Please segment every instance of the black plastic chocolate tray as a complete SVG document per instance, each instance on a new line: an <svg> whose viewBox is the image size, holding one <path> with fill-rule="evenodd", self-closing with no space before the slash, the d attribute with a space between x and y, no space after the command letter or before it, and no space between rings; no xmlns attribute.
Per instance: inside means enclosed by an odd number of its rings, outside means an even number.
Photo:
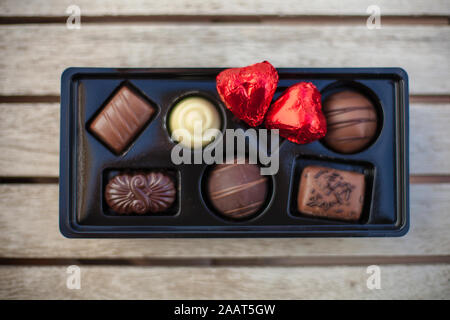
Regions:
<svg viewBox="0 0 450 320"><path fill-rule="evenodd" d="M269 199L263 211L251 219L242 221L230 221L222 218L214 212L204 194L204 179L210 166L189 164L173 165L169 154L174 144L167 130L167 116L173 103L181 96L196 92L214 100L221 112L226 128L247 128L244 124L236 119L222 104L216 90L215 78L223 68L110 69L98 68L68 68L62 75L61 94L60 209L60 231L69 238L116 237L286 237L401 236L408 232L409 224L408 81L406 72L399 68L278 68L280 80L274 100L289 86L301 81L313 82L325 98L331 93L344 88L358 90L371 98L378 108L379 132L372 144L360 152L352 154L338 154L319 141L302 145L283 140L280 146L280 167L278 173L271 178ZM301 171L309 163L365 173L367 186L362 217L359 222L347 222L307 217L296 211L296 197ZM107 180L120 172L159 170L170 172L176 184L177 198L169 215L119 215L112 213L105 203L104 192ZM151 120L122 154L115 154L88 130L88 124L120 85L127 85L148 100L157 109Z"/></svg>

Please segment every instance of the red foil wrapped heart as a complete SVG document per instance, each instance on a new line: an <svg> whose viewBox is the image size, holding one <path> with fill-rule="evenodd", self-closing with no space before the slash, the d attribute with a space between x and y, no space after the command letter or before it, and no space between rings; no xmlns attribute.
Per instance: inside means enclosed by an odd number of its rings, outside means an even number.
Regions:
<svg viewBox="0 0 450 320"><path fill-rule="evenodd" d="M235 68L227 69L218 74L216 81L217 90L222 100L226 106L235 116L244 121L251 126L257 126L261 124L268 109L276 89L279 77L275 68L269 62L266 61L241 68Z"/></svg>
<svg viewBox="0 0 450 320"><path fill-rule="evenodd" d="M273 103L267 113L265 123L267 129L279 129L279 135L293 142L300 144L308 143L324 137L327 131L326 121L322 110L320 93L313 83L307 82L302 82L291 86Z"/></svg>

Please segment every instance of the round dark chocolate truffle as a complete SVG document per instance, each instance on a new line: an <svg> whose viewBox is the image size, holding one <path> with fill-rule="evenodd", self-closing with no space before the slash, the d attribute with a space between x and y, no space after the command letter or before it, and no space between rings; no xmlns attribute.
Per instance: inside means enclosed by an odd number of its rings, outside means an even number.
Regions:
<svg viewBox="0 0 450 320"><path fill-rule="evenodd" d="M347 90L333 94L324 100L323 109L327 123L327 133L324 139L325 144L332 149L337 152L345 154L359 152L371 144L377 131L378 121L376 110L374 104L367 98L363 95L355 91Z"/></svg>
<svg viewBox="0 0 450 320"><path fill-rule="evenodd" d="M226 217L232 219L245 219L257 213L265 204L269 188L268 185L268 178L260 174L260 166L248 163L242 164L237 164L235 160L235 163L227 164L220 164L215 166L208 175L207 184L207 191L210 202L217 212Z"/></svg>
<svg viewBox="0 0 450 320"><path fill-rule="evenodd" d="M165 174L158 172L153 172L146 174L121 174L116 176L109 181L106 187L105 194L105 198L108 205L111 209L120 214L137 214L154 213L166 211L175 202L176 191L173 181Z"/></svg>

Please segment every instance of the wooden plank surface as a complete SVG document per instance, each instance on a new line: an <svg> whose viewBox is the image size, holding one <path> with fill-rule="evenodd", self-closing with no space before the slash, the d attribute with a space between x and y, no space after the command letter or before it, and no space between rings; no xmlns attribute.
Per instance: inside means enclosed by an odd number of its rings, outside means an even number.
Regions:
<svg viewBox="0 0 450 320"><path fill-rule="evenodd" d="M410 104L410 170L411 174L450 174L450 145L450 103L448 104L433 104L429 105L421 104Z"/></svg>
<svg viewBox="0 0 450 320"><path fill-rule="evenodd" d="M0 38L5 45L0 48L2 59L0 63L0 95L59 95L61 73L68 66L125 67L192 67L241 66L268 59L277 67L402 67L409 73L411 94L448 94L450 90L450 68L448 56L450 49L450 34L448 26L431 26L417 25L399 26L389 25L377 30L368 30L365 25L349 25L215 24L159 24L138 23L134 24L85 24L78 30L69 30L62 24L15 25L1 26Z"/></svg>
<svg viewBox="0 0 450 320"><path fill-rule="evenodd" d="M81 266L81 288L77 290L67 288L66 284L67 278L66 267L0 267L0 299L253 299L257 300L262 299L450 299L450 265L389 266L381 265L380 269L381 289L369 290L366 284L369 276L366 272L368 266L352 267L339 266L333 267L258 268L218 268L188 268L101 267Z"/></svg>
<svg viewBox="0 0 450 320"><path fill-rule="evenodd" d="M59 177L59 104L55 103L45 104L38 103L10 104L0 104L0 149L4 152L0 152L0 176L7 177ZM410 109L410 124L411 128L410 145L411 174L450 174L450 146L450 104L434 104L412 103Z"/></svg>
<svg viewBox="0 0 450 320"><path fill-rule="evenodd" d="M351 256L413 256L450 255L450 222L448 218L450 205L450 184L411 185L411 230L406 236L398 239L386 238L350 238L328 239L309 238L301 239L207 239L133 239L65 239L58 231L58 186L53 184L2 184L0 188L0 206L2 210L0 217L0 257L5 258L111 258L186 257L274 257Z"/></svg>
<svg viewBox="0 0 450 320"><path fill-rule="evenodd" d="M59 174L59 119L60 109L59 104L0 104L0 176L26 177L47 176L57 177Z"/></svg>
<svg viewBox="0 0 450 320"><path fill-rule="evenodd" d="M187 1L181 0L161 1L157 0L147 1L135 0L123 1L79 0L75 2L71 0L40 0L36 1L16 0L3 0L0 5L0 15L5 16L64 16L66 9L69 5L76 4L82 9L82 15L159 15L190 14L199 15L203 14L226 15L259 15L263 14L294 15L366 15L366 8L371 5L378 5L383 15L436 15L449 14L450 10L448 2L444 0L435 0L431 1L421 0L408 1L404 0L399 1L379 0L348 0L334 1L318 0L314 1L302 0L286 0L282 1L272 0L230 0L226 1L218 0L191 0Z"/></svg>
<svg viewBox="0 0 450 320"><path fill-rule="evenodd" d="M61 72L68 66L125 67L201 67L246 65L261 60L268 60L278 67L403 67L409 72L411 93L418 99L411 106L410 158L412 175L433 175L446 181L450 172L449 152L450 90L450 28L449 24L450 6L447 0L424 1L350 0L337 1L275 0L148 1L52 0L5 0L0 2L0 55L0 101L28 101L24 103L0 103L0 176L4 182L31 181L56 181L59 169L59 103L51 103L59 98ZM131 239L65 239L58 231L58 186L54 183L0 183L0 299L184 299L358 299L450 299L450 218L450 183L416 184L411 185L411 232L402 238L272 239ZM82 290L66 289L66 263L97 263L93 266L82 265ZM382 290L369 290L366 286L366 263L381 263ZM82 9L82 26L80 30L68 30L65 25L66 8L74 3ZM379 30L368 30L365 25L368 5L378 5L381 9L383 27ZM163 267L150 266L159 260L172 262ZM117 266L122 263L141 264L146 266ZM244 261L256 261L254 268ZM196 267L188 267L191 260Z"/></svg>

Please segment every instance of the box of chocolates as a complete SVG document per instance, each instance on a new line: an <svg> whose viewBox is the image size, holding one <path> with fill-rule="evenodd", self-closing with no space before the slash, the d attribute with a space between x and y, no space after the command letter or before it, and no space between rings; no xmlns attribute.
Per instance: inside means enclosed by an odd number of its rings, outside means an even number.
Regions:
<svg viewBox="0 0 450 320"><path fill-rule="evenodd" d="M63 72L61 83L60 230L68 238L125 237L355 237L403 236L409 230L408 76L401 68L275 68L267 61L240 68L142 68L136 69L70 68Z"/></svg>

